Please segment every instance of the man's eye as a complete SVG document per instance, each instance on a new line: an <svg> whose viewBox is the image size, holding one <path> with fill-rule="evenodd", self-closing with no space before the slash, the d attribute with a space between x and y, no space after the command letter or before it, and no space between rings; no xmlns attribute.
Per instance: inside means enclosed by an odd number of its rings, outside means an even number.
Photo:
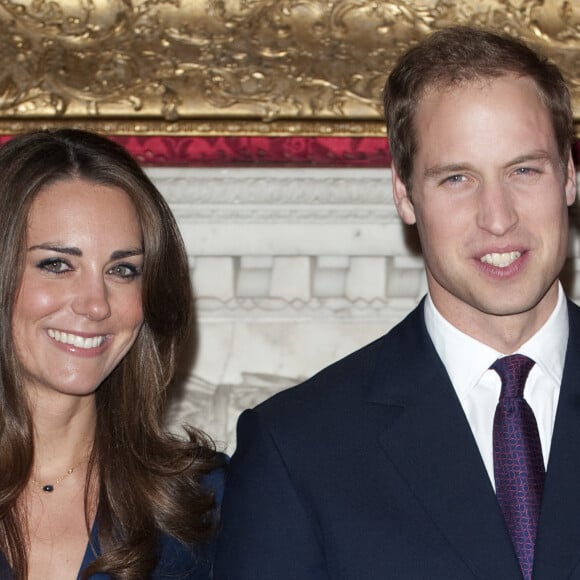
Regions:
<svg viewBox="0 0 580 580"><path fill-rule="evenodd" d="M523 176L532 175L536 175L539 173L537 169L529 167L520 167L515 170L516 175L525 175Z"/></svg>
<svg viewBox="0 0 580 580"><path fill-rule="evenodd" d="M460 174L456 174L445 178L443 182L455 184L462 183L466 180L465 176Z"/></svg>
<svg viewBox="0 0 580 580"><path fill-rule="evenodd" d="M65 260L58 258L49 258L40 261L37 265L38 269L57 274L63 273L71 270L73 268Z"/></svg>

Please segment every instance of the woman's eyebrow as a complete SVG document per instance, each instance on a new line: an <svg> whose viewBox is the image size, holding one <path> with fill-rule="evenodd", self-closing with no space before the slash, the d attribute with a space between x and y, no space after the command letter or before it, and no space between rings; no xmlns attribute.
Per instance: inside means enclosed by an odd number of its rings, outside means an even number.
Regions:
<svg viewBox="0 0 580 580"><path fill-rule="evenodd" d="M144 254L143 248L134 248L136 249L120 250L114 251L111 255L111 259L114 260L121 259L134 256L139 256Z"/></svg>
<svg viewBox="0 0 580 580"><path fill-rule="evenodd" d="M79 248L75 247L71 247L61 246L57 244L44 243L29 247L28 251L38 250L36 249L48 250L75 256L82 256L82 252Z"/></svg>
<svg viewBox="0 0 580 580"><path fill-rule="evenodd" d="M44 243L29 247L28 251L39 250L47 250L80 257L83 255L82 251L76 247L59 246L58 244ZM144 252L142 248L132 248L130 249L113 251L109 259L114 260L123 259L129 257L143 255Z"/></svg>

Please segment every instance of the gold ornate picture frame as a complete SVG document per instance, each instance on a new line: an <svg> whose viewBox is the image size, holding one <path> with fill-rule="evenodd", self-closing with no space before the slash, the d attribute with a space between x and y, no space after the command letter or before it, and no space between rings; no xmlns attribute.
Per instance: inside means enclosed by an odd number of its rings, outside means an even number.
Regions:
<svg viewBox="0 0 580 580"><path fill-rule="evenodd" d="M404 0L393 1L365 0L0 0L0 134L8 135L32 128L71 125L123 136L160 136L214 138L263 137L370 138L385 137L379 96L387 74L400 53L437 28L456 23L490 27L521 37L559 64L571 87L577 132L580 136L580 3L567 0Z"/></svg>

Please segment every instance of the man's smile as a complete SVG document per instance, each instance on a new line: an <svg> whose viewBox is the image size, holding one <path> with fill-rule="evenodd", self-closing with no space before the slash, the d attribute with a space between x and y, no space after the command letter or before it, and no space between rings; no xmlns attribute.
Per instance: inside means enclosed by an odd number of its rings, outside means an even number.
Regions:
<svg viewBox="0 0 580 580"><path fill-rule="evenodd" d="M510 265L521 256L521 252L517 251L510 251L512 252L494 253L490 253L486 254L480 258L481 262L497 267L504 268Z"/></svg>

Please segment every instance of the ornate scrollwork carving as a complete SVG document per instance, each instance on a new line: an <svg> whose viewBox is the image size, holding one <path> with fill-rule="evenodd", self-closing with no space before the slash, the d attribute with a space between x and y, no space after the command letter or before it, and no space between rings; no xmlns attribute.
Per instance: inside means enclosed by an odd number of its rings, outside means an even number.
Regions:
<svg viewBox="0 0 580 580"><path fill-rule="evenodd" d="M308 123L316 123L319 131L330 133L344 131L350 122L352 130L378 135L381 128L380 93L386 75L400 52L436 28L458 22L495 27L523 38L555 60L568 78L573 94L576 117L580 119L580 79L578 73L578 52L580 48L580 4L566 0L422 0L374 1L363 0L45 0L0 0L0 128L9 133L25 125L44 125L55 121L100 128L117 133L239 133L246 125L269 134L295 134Z"/></svg>

